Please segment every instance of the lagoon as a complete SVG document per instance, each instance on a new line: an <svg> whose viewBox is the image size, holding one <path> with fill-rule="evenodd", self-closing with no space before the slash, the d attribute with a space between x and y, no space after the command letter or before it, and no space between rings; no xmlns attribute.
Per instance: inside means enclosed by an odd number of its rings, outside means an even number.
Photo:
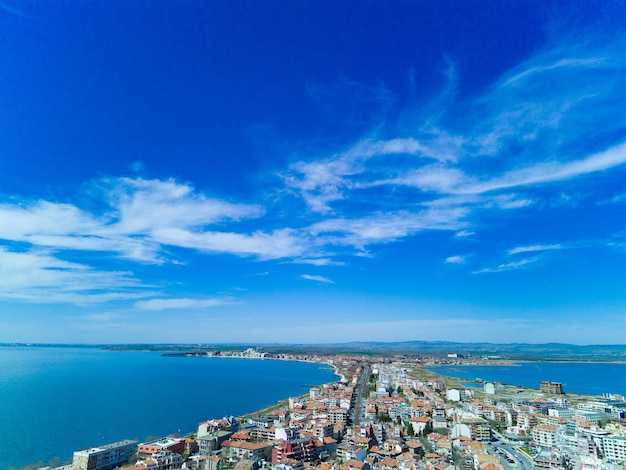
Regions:
<svg viewBox="0 0 626 470"><path fill-rule="evenodd" d="M442 375L469 380L480 379L491 382L500 382L511 385L519 385L523 387L539 389L541 381L562 382L564 393L571 393L593 395L601 395L605 393L610 393L626 395L626 364L622 363L561 362L520 362L512 365L470 366L440 366L429 368L432 372Z"/></svg>
<svg viewBox="0 0 626 470"><path fill-rule="evenodd" d="M278 400L307 393L309 384L322 384L338 380L331 369L322 364L289 361L194 357L166 357L157 352L110 351L89 347L47 347L3 346L0 350L0 470L22 466L35 462L47 463L56 456L63 462L71 460L73 451L126 438L144 440L148 437L160 437L176 432L187 433L195 431L199 422L229 415L242 415L271 405Z"/></svg>

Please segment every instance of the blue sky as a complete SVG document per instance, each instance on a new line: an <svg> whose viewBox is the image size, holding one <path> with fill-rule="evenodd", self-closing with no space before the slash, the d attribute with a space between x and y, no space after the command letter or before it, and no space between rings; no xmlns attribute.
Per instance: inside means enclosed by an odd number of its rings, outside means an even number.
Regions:
<svg viewBox="0 0 626 470"><path fill-rule="evenodd" d="M0 0L0 342L76 342L293 343L430 340L512 342L622 343L626 333L626 10L623 2L487 1L134 1L108 0L43 2Z"/></svg>

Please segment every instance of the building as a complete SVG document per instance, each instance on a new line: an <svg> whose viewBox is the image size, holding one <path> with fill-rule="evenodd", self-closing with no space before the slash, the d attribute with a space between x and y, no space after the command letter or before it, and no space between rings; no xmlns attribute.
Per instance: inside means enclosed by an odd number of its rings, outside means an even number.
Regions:
<svg viewBox="0 0 626 470"><path fill-rule="evenodd" d="M557 428L552 426L536 426L532 431L532 438L534 443L538 446L551 448L556 446L557 440L556 433L557 435Z"/></svg>
<svg viewBox="0 0 626 470"><path fill-rule="evenodd" d="M79 470L110 470L128 462L130 458L134 455L137 449L138 440L124 440L117 442L74 452L73 456L72 467Z"/></svg>
<svg viewBox="0 0 626 470"><path fill-rule="evenodd" d="M575 413L573 408L551 408L549 409L548 410L548 416L561 418L568 419L573 417Z"/></svg>
<svg viewBox="0 0 626 470"><path fill-rule="evenodd" d="M352 460L363 462L367 456L367 450L363 447L358 446L354 444L342 444L337 447L337 457L340 461L345 462Z"/></svg>
<svg viewBox="0 0 626 470"><path fill-rule="evenodd" d="M563 394L562 383L558 382L542 381L540 384L540 391L544 393L553 394Z"/></svg>
<svg viewBox="0 0 626 470"><path fill-rule="evenodd" d="M574 415L575 416L583 419L590 423L597 424L602 418L607 416L600 412L578 409L576 409Z"/></svg>
<svg viewBox="0 0 626 470"><path fill-rule="evenodd" d="M491 427L488 422L484 419L465 419L460 422L467 426L471 433L470 438L477 441L486 441L491 440Z"/></svg>
<svg viewBox="0 0 626 470"><path fill-rule="evenodd" d="M238 424L234 417L225 417L220 420L212 420L200 423L198 427L197 436L197 441L201 455L207 455L221 447L222 443L228 440L238 429Z"/></svg>
<svg viewBox="0 0 626 470"><path fill-rule="evenodd" d="M229 462L233 462L243 460L251 460L255 461L262 460L271 460L273 444L272 442L255 442L255 443L243 441L231 441L225 441L222 447L224 455L228 458Z"/></svg>
<svg viewBox="0 0 626 470"><path fill-rule="evenodd" d="M616 463L622 463L626 461L626 438L617 436L609 436L604 438L603 442L604 446L604 456L609 462Z"/></svg>
<svg viewBox="0 0 626 470"><path fill-rule="evenodd" d="M462 399L462 391L458 389L450 389L446 391L446 399L452 401L461 401Z"/></svg>
<svg viewBox="0 0 626 470"><path fill-rule="evenodd" d="M330 421L334 424L341 423L347 423L348 411L342 408L335 408L337 409L330 410L328 413L328 417Z"/></svg>
<svg viewBox="0 0 626 470"><path fill-rule="evenodd" d="M284 463L287 460L293 460L307 462L313 461L317 456L315 439L299 438L301 439L282 440L276 441L272 450L272 464Z"/></svg>
<svg viewBox="0 0 626 470"><path fill-rule="evenodd" d="M183 457L179 454L168 451L161 451L154 454L146 460L139 461L134 466L126 468L128 470L181 470L184 463Z"/></svg>
<svg viewBox="0 0 626 470"><path fill-rule="evenodd" d="M143 456L147 457L160 452L169 451L178 454L184 454L186 447L186 440L181 438L165 438L150 442L138 444L137 453L140 457Z"/></svg>
<svg viewBox="0 0 626 470"><path fill-rule="evenodd" d="M553 450L546 449L542 449L538 454L533 457L534 466L538 468L543 468L555 470L560 470L564 468L564 459L560 452Z"/></svg>

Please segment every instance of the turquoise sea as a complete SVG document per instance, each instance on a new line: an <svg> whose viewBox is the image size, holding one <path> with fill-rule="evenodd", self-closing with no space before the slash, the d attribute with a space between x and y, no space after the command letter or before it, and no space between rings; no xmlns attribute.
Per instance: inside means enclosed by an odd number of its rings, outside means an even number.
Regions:
<svg viewBox="0 0 626 470"><path fill-rule="evenodd" d="M541 381L561 382L565 393L573 393L593 395L601 395L605 393L609 393L626 395L626 364L619 363L543 362L522 362L514 365L506 366L495 365L491 366L440 366L429 368L433 372L442 375L470 380L479 378L485 381L500 382L511 385L519 385L523 387L539 389Z"/></svg>
<svg viewBox="0 0 626 470"><path fill-rule="evenodd" d="M144 440L148 437L158 437L177 432L186 433L195 431L199 422L228 415L241 415L273 404L278 400L306 393L310 385L337 381L336 377L328 367L320 364L284 361L225 358L166 357L154 352L109 351L86 347L20 347L0 346L0 470L41 462L45 464L57 456L63 462L70 461L75 450L128 438Z"/></svg>

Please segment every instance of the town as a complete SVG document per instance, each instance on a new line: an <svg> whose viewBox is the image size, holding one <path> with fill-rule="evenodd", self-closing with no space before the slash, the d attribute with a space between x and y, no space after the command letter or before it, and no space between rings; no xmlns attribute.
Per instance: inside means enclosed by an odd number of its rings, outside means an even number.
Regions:
<svg viewBox="0 0 626 470"><path fill-rule="evenodd" d="M566 394L560 383L545 381L530 389L477 380L471 387L463 387L461 382L436 375L426 368L444 362L475 363L450 354L443 362L440 358L300 355L280 354L273 359L316 361L333 366L340 381L310 388L307 395L291 398L259 412L241 417L216 417L199 423L196 434L185 436L172 435L148 442L125 440L74 452L72 463L55 469L62 470L108 470L120 468L127 470L306 470L495 470L544 468L555 470L619 470L626 464L626 402L623 396L607 394L599 397ZM261 359L268 356L249 349L235 356ZM500 358L484 358L477 361L494 361Z"/></svg>

